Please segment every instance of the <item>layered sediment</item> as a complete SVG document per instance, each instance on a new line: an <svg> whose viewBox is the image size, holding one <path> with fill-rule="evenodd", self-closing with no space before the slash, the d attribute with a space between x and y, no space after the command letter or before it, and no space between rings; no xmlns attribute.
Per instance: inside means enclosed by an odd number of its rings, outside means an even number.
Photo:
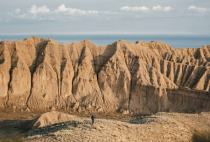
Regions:
<svg viewBox="0 0 210 142"><path fill-rule="evenodd" d="M182 49L173 48L164 43L158 42L140 42L132 43L125 41L117 41L110 45L104 46L98 46L86 40L76 43L66 44L62 44L52 40L36 38L30 38L25 40L15 41L4 41L0 42L0 108L3 110L10 109L18 111L36 111L59 110L84 111L113 112L118 111L123 112L142 113L146 114L161 111L210 111L210 46L204 46L200 48L180 48Z"/></svg>

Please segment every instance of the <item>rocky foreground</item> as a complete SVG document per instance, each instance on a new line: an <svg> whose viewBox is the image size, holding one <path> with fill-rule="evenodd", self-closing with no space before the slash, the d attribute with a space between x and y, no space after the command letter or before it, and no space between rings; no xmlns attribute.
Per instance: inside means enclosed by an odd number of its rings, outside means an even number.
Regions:
<svg viewBox="0 0 210 142"><path fill-rule="evenodd" d="M43 114L21 113L0 113L0 142L70 142L117 142L143 142L147 141L152 142L210 142L210 113L204 112L197 114L175 113L167 113L163 112L148 116L136 116L116 114L107 114L107 116L103 116L95 113L96 119L94 124L92 127L90 117L82 117L79 115L64 113L55 111L51 111Z"/></svg>
<svg viewBox="0 0 210 142"><path fill-rule="evenodd" d="M72 115L69 115L57 112L50 112L45 114L44 114L38 119L36 121L32 129L28 132L27 137L24 138L23 141L30 142L89 142L143 142L147 141L150 142L199 142L201 141L206 142L210 140L210 113L192 114L166 113L159 113L155 115L140 117L133 117L122 120L106 119L96 119L95 125L91 126L90 118L84 118ZM67 122L62 122L62 119L66 121L68 115L69 119Z"/></svg>
<svg viewBox="0 0 210 142"><path fill-rule="evenodd" d="M189 48L175 49L166 44L159 42L140 42L132 43L125 41L119 41L107 46L100 47L86 40L78 43L62 44L52 40L36 38L32 38L18 41L0 41L0 110L26 111L37 112L50 110L85 111L110 112L114 112L150 114L161 111L197 112L210 110L210 46L205 46L201 48ZM128 127L132 127L131 123ZM110 123L105 121L104 123Z"/></svg>

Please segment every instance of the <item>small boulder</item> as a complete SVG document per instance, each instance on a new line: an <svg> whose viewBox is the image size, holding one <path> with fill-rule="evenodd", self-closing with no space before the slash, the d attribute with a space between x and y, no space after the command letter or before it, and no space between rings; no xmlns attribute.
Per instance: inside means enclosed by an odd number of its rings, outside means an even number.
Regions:
<svg viewBox="0 0 210 142"><path fill-rule="evenodd" d="M32 127L33 128L39 128L48 126L53 124L60 123L68 121L76 120L79 118L76 116L65 113L54 111L50 111L52 112L48 112L41 115L36 119L35 119L33 124Z"/></svg>

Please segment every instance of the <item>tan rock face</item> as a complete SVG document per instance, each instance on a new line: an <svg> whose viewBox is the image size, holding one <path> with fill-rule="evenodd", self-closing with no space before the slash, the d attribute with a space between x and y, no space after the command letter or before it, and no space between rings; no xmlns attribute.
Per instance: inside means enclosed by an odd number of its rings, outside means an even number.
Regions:
<svg viewBox="0 0 210 142"><path fill-rule="evenodd" d="M61 44L54 41L36 38L26 39L26 40L13 42L7 41L0 42L0 109L7 109L20 110L45 111L55 109L82 111L103 111L107 112L114 111L127 111L135 113L154 113L160 111L197 111L210 110L210 96L209 92L210 84L210 67L210 46L194 49L172 49L169 45L158 42L141 42L131 43L124 41L118 41L105 47L98 47L89 41L83 41L78 43L66 44Z"/></svg>

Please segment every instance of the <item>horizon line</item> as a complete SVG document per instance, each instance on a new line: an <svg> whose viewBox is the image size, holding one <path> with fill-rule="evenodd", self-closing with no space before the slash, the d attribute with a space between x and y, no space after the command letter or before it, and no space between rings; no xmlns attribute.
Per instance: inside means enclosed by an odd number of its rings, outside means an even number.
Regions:
<svg viewBox="0 0 210 142"><path fill-rule="evenodd" d="M174 33L170 34L172 33L168 34L170 33L119 33L115 32L117 33L0 33L1 36L6 35L27 35L32 36L47 35L51 36L49 35L143 35L141 36L146 35L161 35L174 36L178 35L179 37L180 35L187 36L210 36L210 34L202 34L198 33L200 34L192 33L178 33L172 34Z"/></svg>

